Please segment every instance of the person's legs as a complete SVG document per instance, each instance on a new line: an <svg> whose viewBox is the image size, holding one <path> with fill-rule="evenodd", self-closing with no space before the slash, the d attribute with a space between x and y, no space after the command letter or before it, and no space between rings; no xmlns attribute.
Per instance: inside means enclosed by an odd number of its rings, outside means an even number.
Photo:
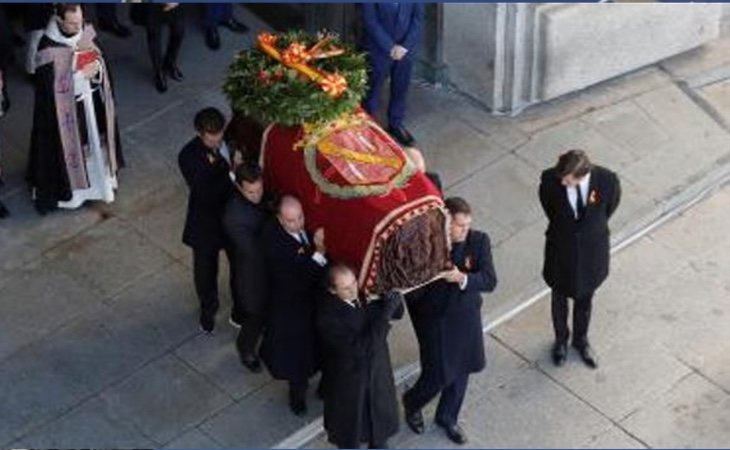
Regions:
<svg viewBox="0 0 730 450"><path fill-rule="evenodd" d="M176 69L179 73L179 69L177 64L179 52L182 44L185 33L185 16L182 7L178 6L172 11L167 14L172 14L168 19L170 29L169 38L165 59L165 64L171 72L170 74L173 79L177 79L176 74L172 73L172 69ZM179 78L182 79L182 74L179 74Z"/></svg>
<svg viewBox="0 0 730 450"><path fill-rule="evenodd" d="M200 324L202 329L207 332L212 332L215 325L215 315L219 306L217 283L218 269L218 256L219 250L203 249L193 249L193 267L195 288L200 302Z"/></svg>
<svg viewBox="0 0 730 450"><path fill-rule="evenodd" d="M587 336L590 322L592 307L592 303L593 293L579 298L574 299L573 316L573 334L572 345L577 348L582 348L589 344Z"/></svg>
<svg viewBox="0 0 730 450"><path fill-rule="evenodd" d="M308 381L294 380L296 381L289 381L289 404L291 409L294 414L300 416L306 414L307 409L306 404L306 393L308 386Z"/></svg>
<svg viewBox="0 0 730 450"><path fill-rule="evenodd" d="M441 383L436 378L430 370L422 371L417 381L414 386L407 390L403 396L403 405L407 413L419 411L434 398L437 396L443 387Z"/></svg>
<svg viewBox="0 0 730 450"><path fill-rule="evenodd" d="M570 332L567 324L568 320L568 300L566 296L554 290L552 291L551 306L551 312L556 344L565 344L569 338Z"/></svg>
<svg viewBox="0 0 730 450"><path fill-rule="evenodd" d="M463 374L458 377L450 384L442 390L435 417L435 421L441 425L446 426L456 425L458 422L458 417L464 398L468 383L469 374Z"/></svg>
<svg viewBox="0 0 730 450"><path fill-rule="evenodd" d="M413 56L408 57L393 63L390 73L391 77L390 88L390 100L388 110L388 124L390 128L396 129L402 127L405 115L407 95L411 78L413 62Z"/></svg>
<svg viewBox="0 0 730 450"><path fill-rule="evenodd" d="M368 57L368 89L362 105L365 110L374 118L378 112L380 91L383 84L388 75L390 63L390 58L386 55L382 55L370 53Z"/></svg>

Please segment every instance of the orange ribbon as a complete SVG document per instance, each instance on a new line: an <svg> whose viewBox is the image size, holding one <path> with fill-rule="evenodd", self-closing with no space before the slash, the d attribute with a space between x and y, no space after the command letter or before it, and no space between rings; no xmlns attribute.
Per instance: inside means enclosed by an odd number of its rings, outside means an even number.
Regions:
<svg viewBox="0 0 730 450"><path fill-rule="evenodd" d="M333 98L337 98L347 90L347 80L340 74L323 71L306 64L313 59L321 59L342 54L345 50L334 48L325 52L320 49L330 40L330 36L322 39L309 49L301 43L293 42L281 53L276 47L278 37L270 33L265 32L258 35L257 40L259 48L265 53L282 64L297 71L319 85L326 94Z"/></svg>

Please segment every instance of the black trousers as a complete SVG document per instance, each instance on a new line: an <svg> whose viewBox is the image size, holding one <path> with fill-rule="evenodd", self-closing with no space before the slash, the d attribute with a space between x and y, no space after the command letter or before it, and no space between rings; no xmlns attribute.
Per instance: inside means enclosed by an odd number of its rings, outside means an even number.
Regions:
<svg viewBox="0 0 730 450"><path fill-rule="evenodd" d="M264 322L263 317L246 313L243 313L241 321L241 328L238 334L236 343L239 353L243 355L257 355L258 349L262 334Z"/></svg>
<svg viewBox="0 0 730 450"><path fill-rule="evenodd" d="M219 257L220 249L210 248L193 248L193 270L195 287L200 303L201 313L210 317L214 317L219 308L218 285ZM233 265L234 260L232 250L224 248L229 262L230 274L230 286L233 298L236 298L235 288L235 271ZM235 317L235 311L231 312Z"/></svg>
<svg viewBox="0 0 730 450"><path fill-rule="evenodd" d="M303 381L289 381L289 395L291 401L306 401L306 395L309 383L307 379Z"/></svg>
<svg viewBox="0 0 730 450"><path fill-rule="evenodd" d="M588 342L587 337L591 314L593 293L592 291L590 294L574 299L573 310L573 333L572 346L579 347L585 346ZM562 344L566 343L571 334L568 325L568 316L569 312L568 297L562 293L552 290L551 310L553 326L555 334L556 341Z"/></svg>
<svg viewBox="0 0 730 450"><path fill-rule="evenodd" d="M468 383L469 374L465 373L458 376L449 383L444 385L432 371L424 371L421 375L415 385L404 394L404 406L407 411L415 411L420 410L424 407L434 398L440 393L441 394L437 408L435 418L436 422L443 425L449 426L457 424L458 420L458 416L464 399Z"/></svg>
<svg viewBox="0 0 730 450"><path fill-rule="evenodd" d="M170 11L164 12L158 9L151 10L146 22L146 27L148 48L153 67L155 71L160 70L164 65L176 65L185 32L185 16L181 5ZM167 48L163 60L162 51L162 29L165 24L169 27L169 35Z"/></svg>

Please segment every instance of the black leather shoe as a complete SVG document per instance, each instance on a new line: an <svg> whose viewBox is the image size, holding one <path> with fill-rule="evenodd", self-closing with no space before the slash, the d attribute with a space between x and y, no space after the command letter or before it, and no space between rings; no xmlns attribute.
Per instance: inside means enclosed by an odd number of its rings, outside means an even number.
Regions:
<svg viewBox="0 0 730 450"><path fill-rule="evenodd" d="M566 360L567 354L567 343L556 342L553 346L552 353L552 359L555 365L559 367L564 365Z"/></svg>
<svg viewBox="0 0 730 450"><path fill-rule="evenodd" d="M176 81L180 82L184 80L184 76L178 66L172 63L166 64L164 69L167 76Z"/></svg>
<svg viewBox="0 0 730 450"><path fill-rule="evenodd" d="M215 326L215 321L214 317L201 313L199 321L200 327L202 331L208 334L212 334Z"/></svg>
<svg viewBox="0 0 730 450"><path fill-rule="evenodd" d="M468 439L463 429L457 424L450 425L446 425L442 423L437 422L437 425L442 428L445 432L447 437L453 442L459 445L463 445L467 443Z"/></svg>
<svg viewBox="0 0 730 450"><path fill-rule="evenodd" d="M111 33L121 38L127 38L131 36L131 30L117 21L111 22L111 23L100 21L99 24L99 29L103 31Z"/></svg>
<svg viewBox="0 0 730 450"><path fill-rule="evenodd" d="M0 202L0 219L3 219L9 217L10 214L8 210L2 202Z"/></svg>
<svg viewBox="0 0 730 450"><path fill-rule="evenodd" d="M415 140L413 136L402 125L397 127L388 127L388 133L395 139L400 143L407 146L412 144Z"/></svg>
<svg viewBox="0 0 730 450"><path fill-rule="evenodd" d="M597 358L595 354L590 345L586 344L579 346L574 346L578 352L582 360L589 368L594 369L598 368L598 363Z"/></svg>
<svg viewBox="0 0 730 450"><path fill-rule="evenodd" d="M221 24L231 31L237 33L246 33L249 29L247 26L233 18Z"/></svg>
<svg viewBox="0 0 730 450"><path fill-rule="evenodd" d="M218 50L220 47L220 37L218 31L216 27L211 27L206 30L205 37L205 42L209 49L214 50Z"/></svg>
<svg viewBox="0 0 730 450"><path fill-rule="evenodd" d="M414 411L410 411L407 409L405 409L405 421L408 426L414 433L419 434L423 434L425 431L425 425L423 416L421 410Z"/></svg>
<svg viewBox="0 0 730 450"><path fill-rule="evenodd" d="M239 357L241 364L253 373L260 373L262 370L261 361L254 355L239 355Z"/></svg>
<svg viewBox="0 0 730 450"><path fill-rule="evenodd" d="M163 93L167 91L167 80L164 71L160 70L158 70L155 74L154 80L155 84L155 86L158 92Z"/></svg>

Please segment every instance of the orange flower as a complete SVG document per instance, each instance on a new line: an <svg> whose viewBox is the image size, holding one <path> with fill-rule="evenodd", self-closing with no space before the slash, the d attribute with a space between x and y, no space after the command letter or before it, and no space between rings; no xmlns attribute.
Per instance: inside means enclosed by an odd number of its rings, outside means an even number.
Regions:
<svg viewBox="0 0 730 450"><path fill-rule="evenodd" d="M311 59L311 55L307 52L307 48L302 44L297 42L292 42L287 49L282 52L282 61L287 65L307 63Z"/></svg>
<svg viewBox="0 0 730 450"><path fill-rule="evenodd" d="M321 86L325 93L334 98L338 97L347 90L347 82L345 78L341 75L337 73L329 73L324 75L322 79L319 82Z"/></svg>
<svg viewBox="0 0 730 450"><path fill-rule="evenodd" d="M258 35L257 40L260 44L262 44L270 46L275 46L275 45L277 41L277 36L271 33L265 32L263 32Z"/></svg>

